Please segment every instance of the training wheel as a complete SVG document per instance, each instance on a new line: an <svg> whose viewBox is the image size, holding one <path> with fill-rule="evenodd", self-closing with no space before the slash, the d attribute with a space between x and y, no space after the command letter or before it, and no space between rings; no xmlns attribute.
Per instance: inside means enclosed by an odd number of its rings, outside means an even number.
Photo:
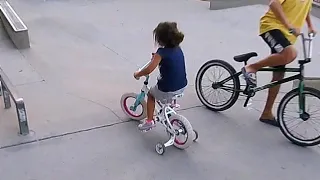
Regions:
<svg viewBox="0 0 320 180"><path fill-rule="evenodd" d="M158 143L157 145L156 143L155 150L159 155L163 155L165 151L165 147L162 143Z"/></svg>
<svg viewBox="0 0 320 180"><path fill-rule="evenodd" d="M195 130L193 130L195 135L195 137L193 141L194 141L194 142L198 140L199 136L197 131Z"/></svg>

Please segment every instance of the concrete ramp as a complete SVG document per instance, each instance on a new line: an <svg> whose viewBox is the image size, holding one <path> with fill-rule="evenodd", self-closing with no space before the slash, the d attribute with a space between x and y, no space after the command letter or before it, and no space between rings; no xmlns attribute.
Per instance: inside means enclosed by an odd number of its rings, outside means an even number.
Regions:
<svg viewBox="0 0 320 180"><path fill-rule="evenodd" d="M210 0L210 10L213 10L224 9L236 7L247 6L258 4L266 4L269 2L265 0Z"/></svg>

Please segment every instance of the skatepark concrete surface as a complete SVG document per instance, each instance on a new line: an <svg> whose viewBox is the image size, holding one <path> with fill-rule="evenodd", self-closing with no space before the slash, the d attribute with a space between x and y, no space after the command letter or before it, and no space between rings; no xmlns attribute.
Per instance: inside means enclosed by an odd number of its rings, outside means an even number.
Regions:
<svg viewBox="0 0 320 180"><path fill-rule="evenodd" d="M204 108L195 94L194 82L196 73L202 64L211 59L222 59L227 61L239 70L243 64L234 62L232 56L252 51L257 51L260 57L251 59L253 63L270 52L258 35L258 23L261 16L268 8L264 5L255 5L212 11L208 9L209 2L190 0L72 0L65 1L59 0L10 0L11 4L28 27L31 45L30 49L16 50L1 28L0 55L0 65L25 100L31 132L29 136L19 136L16 117L14 109L5 110L0 102L0 180L89 180L113 179L118 180L178 180L182 179L217 180L287 180L309 179L320 176L318 169L320 165L319 146L304 148L291 144L277 128L260 123L258 119L265 102L266 92L260 92L254 98L252 111L242 107L244 102L242 97L231 109L224 112L216 113ZM163 128L159 126L148 133L142 133L137 130L137 123L128 120L122 112L119 103L121 95L126 92L139 92L142 82L133 79L133 72L149 60L151 52L155 50L152 34L153 30L160 21L177 21L179 28L186 34L182 47L185 52L189 84L184 96L179 102L181 106L180 113L188 118L201 137L198 141L184 151L169 147L163 156L157 155L153 148L157 142L165 142L168 138ZM319 77L320 51L314 50L314 61L306 67L308 76ZM258 76L259 85L270 81L270 74L261 72ZM282 86L277 103L285 93L292 89L292 82ZM320 30L320 20L313 15L314 26ZM315 49L320 43L320 39L315 39ZM155 82L156 72L151 79L151 84ZM296 66L298 62L294 62L289 66ZM296 46L301 49L300 40Z"/></svg>

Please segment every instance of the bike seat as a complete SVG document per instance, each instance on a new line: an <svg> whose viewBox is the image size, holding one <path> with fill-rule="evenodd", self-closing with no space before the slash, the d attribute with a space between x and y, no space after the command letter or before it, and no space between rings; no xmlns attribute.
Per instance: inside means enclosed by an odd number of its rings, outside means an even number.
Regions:
<svg viewBox="0 0 320 180"><path fill-rule="evenodd" d="M234 55L234 60L238 62L245 62L249 60L250 58L258 56L259 55L255 52L252 52L243 54L235 56Z"/></svg>

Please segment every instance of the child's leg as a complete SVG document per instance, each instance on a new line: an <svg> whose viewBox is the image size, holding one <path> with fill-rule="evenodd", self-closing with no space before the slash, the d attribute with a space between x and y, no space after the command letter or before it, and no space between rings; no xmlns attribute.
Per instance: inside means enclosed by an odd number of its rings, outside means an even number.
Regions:
<svg viewBox="0 0 320 180"><path fill-rule="evenodd" d="M149 122L153 120L153 118L155 107L155 99L150 92L149 94L148 92L147 107L147 121Z"/></svg>
<svg viewBox="0 0 320 180"><path fill-rule="evenodd" d="M147 120L143 123L139 124L138 128L142 131L144 130L148 130L156 126L153 120L153 116L155 108L155 98L153 94L151 93L156 93L157 89L154 89L157 87L153 87L148 94L147 105Z"/></svg>

